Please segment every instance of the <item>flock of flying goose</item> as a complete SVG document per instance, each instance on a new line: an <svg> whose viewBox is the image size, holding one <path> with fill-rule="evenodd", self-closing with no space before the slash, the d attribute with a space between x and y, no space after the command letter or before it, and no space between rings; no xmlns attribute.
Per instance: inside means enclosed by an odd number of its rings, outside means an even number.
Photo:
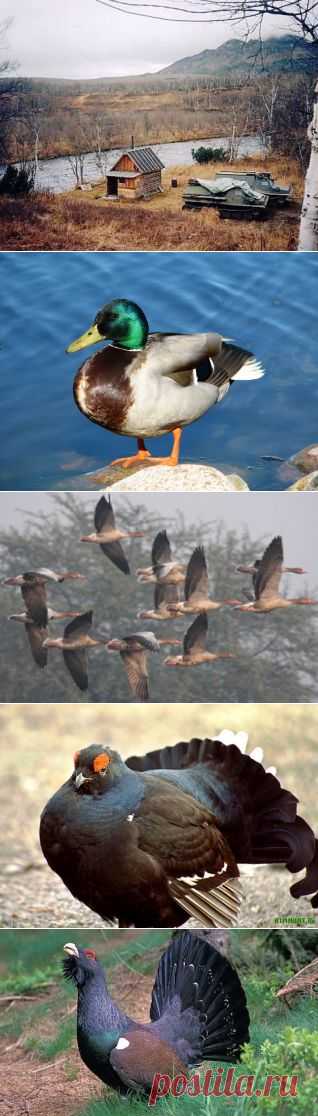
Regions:
<svg viewBox="0 0 318 1116"><path fill-rule="evenodd" d="M154 607L138 613L138 619L150 621L166 621L189 614L195 617L184 636L182 652L164 659L165 666L189 668L208 662L235 657L230 651L209 651L207 647L208 627L208 612L228 606L247 612L264 613L283 608L301 605L316 605L318 601L308 597L288 598L280 594L280 580L283 572L304 574L303 568L283 566L283 545L281 536L274 537L265 550L262 558L247 566L238 566L237 570L252 577L253 592L248 595L248 600L229 599L221 601L213 600L209 595L208 573L204 547L199 545L194 550L186 567L173 559L167 532L161 529L153 541L151 566L135 571L139 582L154 584ZM93 611L57 611L50 606L47 599L47 584L86 579L83 574L69 571L57 573L47 567L8 577L2 585L20 587L25 607L23 612L10 615L9 619L23 623L34 661L41 669L47 665L49 648L62 650L65 665L81 692L89 689L87 653L89 648L104 644L109 653L119 653L126 672L130 689L136 699L144 702L149 698L147 659L147 652L160 652L162 646L174 647L182 645L181 639L156 637L152 631L137 631L118 638L109 638L93 629ZM82 537L80 541L98 545L109 560L124 574L130 574L130 568L122 546L122 540L142 536L143 532L135 531L127 532L117 528L110 498L102 496L96 506L94 519L95 531ZM62 637L53 638L49 635L48 624L57 620L69 619Z"/></svg>

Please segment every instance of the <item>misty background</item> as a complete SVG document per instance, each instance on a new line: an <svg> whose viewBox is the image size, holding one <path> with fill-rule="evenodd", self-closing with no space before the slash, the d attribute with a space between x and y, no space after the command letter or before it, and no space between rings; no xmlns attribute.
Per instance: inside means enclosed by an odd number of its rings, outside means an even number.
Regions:
<svg viewBox="0 0 318 1116"><path fill-rule="evenodd" d="M247 23L234 24L201 22L161 22L135 15L123 14L115 9L111 9L92 0L42 0L6 0L1 19L11 19L7 36L12 62L18 60L20 74L31 77L92 78L153 72L187 55L192 55L208 48L214 49L229 39L246 35ZM285 34L290 27L288 19L265 17L263 21L263 36Z"/></svg>

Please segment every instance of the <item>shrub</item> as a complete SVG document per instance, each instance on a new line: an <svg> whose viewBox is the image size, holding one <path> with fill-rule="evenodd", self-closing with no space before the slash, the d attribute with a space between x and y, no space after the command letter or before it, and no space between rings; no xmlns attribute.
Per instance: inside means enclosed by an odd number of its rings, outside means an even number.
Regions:
<svg viewBox="0 0 318 1116"><path fill-rule="evenodd" d="M229 152L222 147L217 147L215 148L202 146L197 149L192 149L192 156L194 160L200 164L204 164L212 162L225 162L229 160Z"/></svg>
<svg viewBox="0 0 318 1116"><path fill-rule="evenodd" d="M34 188L34 181L35 177L33 167L23 167L19 169L12 165L8 165L0 182L0 195L5 195L15 197L30 194Z"/></svg>

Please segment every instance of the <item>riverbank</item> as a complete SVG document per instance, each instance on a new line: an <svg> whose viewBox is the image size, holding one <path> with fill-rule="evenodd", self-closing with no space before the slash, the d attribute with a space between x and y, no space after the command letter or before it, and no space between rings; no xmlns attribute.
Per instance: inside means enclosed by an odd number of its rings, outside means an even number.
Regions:
<svg viewBox="0 0 318 1116"><path fill-rule="evenodd" d="M55 196L47 194L37 194L27 199L0 199L0 215L1 221L0 250L66 250L70 251L85 250L110 251L114 250L243 251L293 251L297 248L298 228L303 188L303 177L297 160L275 157L252 158L235 162L235 170L250 168L270 171L281 185L292 184L293 202L285 209L279 209L265 222L252 221L222 220L216 210L186 211L182 209L182 193L189 178L197 175L201 178L210 178L223 167L220 163L195 169L191 166L170 167L163 172L163 192L146 201L132 202L107 200L103 196L105 185L101 182L88 191L75 190ZM172 178L177 179L177 187L171 187Z"/></svg>

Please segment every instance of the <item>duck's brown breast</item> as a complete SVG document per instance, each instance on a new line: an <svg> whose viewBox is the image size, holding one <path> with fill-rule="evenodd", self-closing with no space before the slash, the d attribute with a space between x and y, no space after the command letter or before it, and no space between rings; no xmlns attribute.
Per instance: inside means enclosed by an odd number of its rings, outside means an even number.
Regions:
<svg viewBox="0 0 318 1116"><path fill-rule="evenodd" d="M131 384L128 372L136 357L136 353L123 352L123 350L110 347L96 353L82 364L74 379L73 388L74 399L79 409L89 419L97 424L116 432L120 431L125 422L129 409L133 402L133 396Z"/></svg>

